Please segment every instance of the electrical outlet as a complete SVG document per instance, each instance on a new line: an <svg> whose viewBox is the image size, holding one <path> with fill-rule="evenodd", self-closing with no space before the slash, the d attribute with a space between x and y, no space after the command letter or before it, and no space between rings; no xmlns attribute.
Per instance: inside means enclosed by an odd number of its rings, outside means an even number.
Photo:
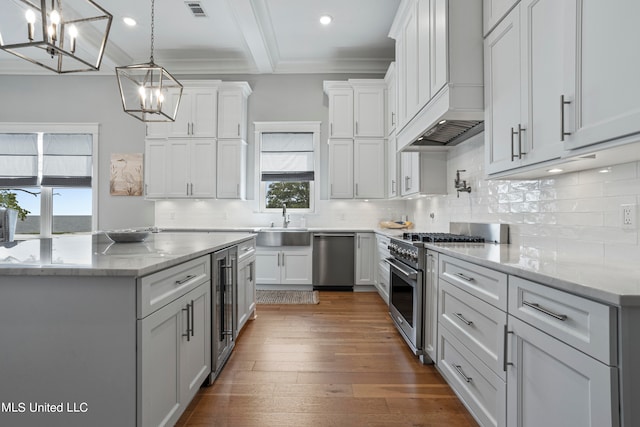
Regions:
<svg viewBox="0 0 640 427"><path fill-rule="evenodd" d="M622 229L636 229L637 214L636 211L636 205L630 204L621 204Z"/></svg>

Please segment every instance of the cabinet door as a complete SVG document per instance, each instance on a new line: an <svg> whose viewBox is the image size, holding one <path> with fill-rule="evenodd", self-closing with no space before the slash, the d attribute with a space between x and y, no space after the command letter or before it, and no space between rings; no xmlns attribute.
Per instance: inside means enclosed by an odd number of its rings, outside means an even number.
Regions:
<svg viewBox="0 0 640 427"><path fill-rule="evenodd" d="M396 140L395 135L392 135L387 142L387 198L394 198L399 195L398 188L398 162L399 156L396 150Z"/></svg>
<svg viewBox="0 0 640 427"><path fill-rule="evenodd" d="M383 138L385 135L385 89L382 87L354 87L354 94L355 136L360 137L379 137Z"/></svg>
<svg viewBox="0 0 640 427"><path fill-rule="evenodd" d="M221 90L219 94L218 127L218 138L244 138L243 130L246 126L243 122L245 115L244 111L245 107L244 96L241 91L227 90Z"/></svg>
<svg viewBox="0 0 640 427"><path fill-rule="evenodd" d="M417 5L417 19L418 55L418 101L420 105L426 105L432 97L431 87L431 62L430 58L432 49L431 38L432 24L430 6L431 0L418 0Z"/></svg>
<svg viewBox="0 0 640 427"><path fill-rule="evenodd" d="M279 250L273 250L258 248L256 252L255 270L256 274L255 280L257 284L280 284L281 254Z"/></svg>
<svg viewBox="0 0 640 427"><path fill-rule="evenodd" d="M430 57L431 71L430 75L431 79L431 98L449 81L448 66L448 6L449 0L431 0L431 6L430 10L431 18L431 46Z"/></svg>
<svg viewBox="0 0 640 427"><path fill-rule="evenodd" d="M353 90L344 88L346 89L332 89L329 94L329 127L329 138L352 138L354 135L354 109Z"/></svg>
<svg viewBox="0 0 640 427"><path fill-rule="evenodd" d="M397 117L397 83L395 63L392 63L385 78L387 82L387 113L386 111L387 119L387 135L392 135L396 127Z"/></svg>
<svg viewBox="0 0 640 427"><path fill-rule="evenodd" d="M281 284L312 284L312 256L310 250L304 250L298 251L286 250L281 252L282 256L281 275Z"/></svg>
<svg viewBox="0 0 640 427"><path fill-rule="evenodd" d="M175 121L169 124L168 128L170 137L185 137L190 136L191 132L192 114L192 89L184 88L182 95L179 100L179 106ZM175 105L178 100L178 95L172 94L171 101L172 105Z"/></svg>
<svg viewBox="0 0 640 427"><path fill-rule="evenodd" d="M640 132L640 81L637 76L640 65L640 57L636 54L640 37L640 28L637 21L640 14L640 1L616 0L604 2L596 0L580 0L580 13L575 15L566 32L576 31L575 25L577 20L577 42L570 46L573 50L571 57L577 64L575 74L569 67L565 72L569 88L566 94L571 104L566 107L567 116L565 124L566 131L573 133L565 138L567 148L572 149L633 134Z"/></svg>
<svg viewBox="0 0 640 427"><path fill-rule="evenodd" d="M520 5L517 5L485 40L484 48L485 60L485 167L488 174L504 171L519 166L519 161L514 161L514 156L518 157L519 151L515 146L526 131L518 133L518 126L522 125L520 109L521 105L520 14Z"/></svg>
<svg viewBox="0 0 640 427"><path fill-rule="evenodd" d="M356 233L356 272L355 285L375 285L375 255L377 248L374 233Z"/></svg>
<svg viewBox="0 0 640 427"><path fill-rule="evenodd" d="M361 199L378 198L385 198L385 141L382 139L356 139L354 143L354 172L355 198Z"/></svg>
<svg viewBox="0 0 640 427"><path fill-rule="evenodd" d="M145 196L148 198L165 197L166 161L166 157L167 145L166 140L147 140L145 144L144 172L145 178Z"/></svg>
<svg viewBox="0 0 640 427"><path fill-rule="evenodd" d="M430 359L435 362L437 359L437 343L438 339L437 335L438 315L438 295L439 291L438 282L438 253L431 251L427 251L426 257L426 261L424 301L423 305L425 310L424 315L425 324L423 328L425 352Z"/></svg>
<svg viewBox="0 0 640 427"><path fill-rule="evenodd" d="M335 199L348 199L353 198L354 192L354 183L353 179L354 165L353 166L354 153L353 140L329 140L329 152L330 198Z"/></svg>
<svg viewBox="0 0 640 427"><path fill-rule="evenodd" d="M192 115L191 136L198 137L204 137L215 138L217 134L217 90L214 88L204 88L196 90L192 95Z"/></svg>
<svg viewBox="0 0 640 427"><path fill-rule="evenodd" d="M186 406L196 394L203 382L211 372L211 305L210 282L207 282L180 298L183 302L181 311L182 315L182 322L180 366L181 402Z"/></svg>
<svg viewBox="0 0 640 427"><path fill-rule="evenodd" d="M419 108L418 83L418 60L419 54L418 49L417 26L417 17L416 6L414 5L410 14L402 29L402 49L403 47L402 57L404 61L403 74L398 78L402 78L400 89L403 93L404 103L400 105L401 113L400 129L418 112Z"/></svg>
<svg viewBox="0 0 640 427"><path fill-rule="evenodd" d="M560 118L559 104L560 96L563 92L563 75L557 70L562 70L566 61L564 44L560 41L567 37L565 24L570 21L571 16L567 16L568 6L573 1L561 2L553 0L528 0L520 3L522 43L521 49L522 69L525 73L521 78L524 83L521 110L526 115L522 119L526 130L522 134L522 165L536 163L559 158L563 150L560 132Z"/></svg>
<svg viewBox="0 0 640 427"><path fill-rule="evenodd" d="M400 183L401 187L401 195L404 196L414 194L419 191L420 175L420 153L416 152L403 152L401 155L401 175L402 179Z"/></svg>
<svg viewBox="0 0 640 427"><path fill-rule="evenodd" d="M181 300L177 300L160 309L138 322L141 345L139 366L141 370L141 383L138 398L141 402L140 412L141 426L173 425L183 409L180 398L180 367L181 335L185 332L182 322L183 314L182 310L183 305Z"/></svg>
<svg viewBox="0 0 640 427"><path fill-rule="evenodd" d="M510 350L508 354L507 385L507 425L515 427L522 426L619 426L618 411L618 380L617 369L601 363L579 351L509 315Z"/></svg>
<svg viewBox="0 0 640 427"><path fill-rule="evenodd" d="M216 193L216 169L213 167L216 163L216 145L215 140L199 140L195 139L191 141L190 158L190 188L189 195L193 197L204 198L214 198Z"/></svg>
<svg viewBox="0 0 640 427"><path fill-rule="evenodd" d="M236 294L237 300L237 304L236 321L238 333L241 331L248 317L247 297L247 293L250 271L250 265L241 263L238 268L237 275L237 290Z"/></svg>
<svg viewBox="0 0 640 427"><path fill-rule="evenodd" d="M167 144L166 180L166 196L169 197L183 198L188 196L190 189L190 173L189 169L190 149L190 145L188 140L174 140L170 139Z"/></svg>
<svg viewBox="0 0 640 427"><path fill-rule="evenodd" d="M217 163L217 197L221 199L235 199L244 198L246 158L246 142L239 140L218 140Z"/></svg>

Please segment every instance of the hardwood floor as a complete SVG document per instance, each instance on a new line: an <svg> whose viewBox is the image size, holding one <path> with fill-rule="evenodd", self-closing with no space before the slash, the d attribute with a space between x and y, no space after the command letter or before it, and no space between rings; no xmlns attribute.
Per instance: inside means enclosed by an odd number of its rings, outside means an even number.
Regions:
<svg viewBox="0 0 640 427"><path fill-rule="evenodd" d="M276 426L280 427L355 426L478 426L433 366L424 366L408 349L391 323L386 306L377 293L321 292L319 305L258 305L256 319L248 322L238 340L234 351L222 373L212 386L202 388L179 421L177 426Z"/></svg>

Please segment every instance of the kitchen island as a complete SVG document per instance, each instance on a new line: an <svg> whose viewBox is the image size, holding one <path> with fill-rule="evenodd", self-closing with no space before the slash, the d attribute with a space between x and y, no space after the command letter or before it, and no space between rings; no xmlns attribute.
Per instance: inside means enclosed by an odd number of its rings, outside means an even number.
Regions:
<svg viewBox="0 0 640 427"><path fill-rule="evenodd" d="M114 243L102 233L27 240L0 246L0 425L25 426L124 426L173 424L210 372L211 333L210 328L211 263L209 254L253 238L251 233L156 233L139 243ZM175 365L173 372L163 369Z"/></svg>

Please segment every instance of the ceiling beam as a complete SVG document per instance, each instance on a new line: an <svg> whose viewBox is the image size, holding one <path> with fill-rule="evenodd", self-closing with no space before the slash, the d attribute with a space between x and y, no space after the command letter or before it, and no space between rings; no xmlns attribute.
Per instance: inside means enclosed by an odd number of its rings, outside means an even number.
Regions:
<svg viewBox="0 0 640 427"><path fill-rule="evenodd" d="M258 73L273 73L274 70L273 57L263 33L263 25L255 9L254 9L252 0L227 0L228 5L234 16L239 29L244 38L245 43L253 59Z"/></svg>

